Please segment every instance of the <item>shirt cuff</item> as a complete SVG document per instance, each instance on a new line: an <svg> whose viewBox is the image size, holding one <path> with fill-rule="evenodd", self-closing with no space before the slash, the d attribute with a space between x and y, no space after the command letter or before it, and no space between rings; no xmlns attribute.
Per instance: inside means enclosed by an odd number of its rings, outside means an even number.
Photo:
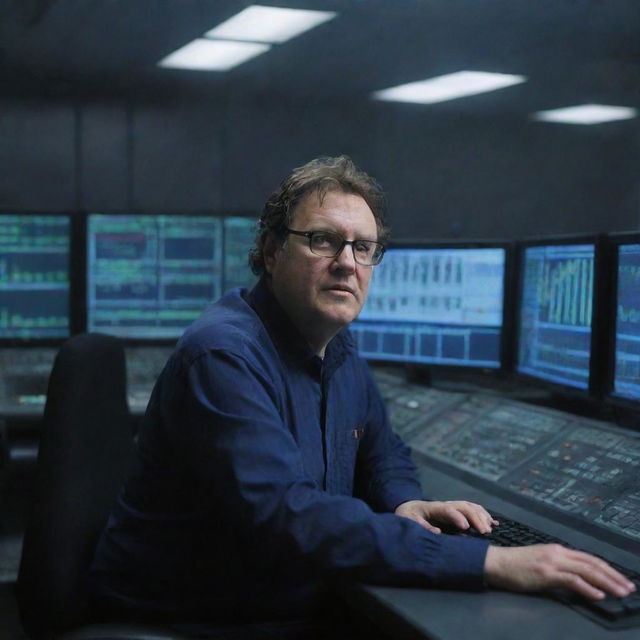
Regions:
<svg viewBox="0 0 640 640"><path fill-rule="evenodd" d="M437 534L440 544L440 548L427 569L433 580L433 586L440 588L451 588L477 590L483 590L486 586L484 578L484 565L489 542L480 538L458 535Z"/></svg>

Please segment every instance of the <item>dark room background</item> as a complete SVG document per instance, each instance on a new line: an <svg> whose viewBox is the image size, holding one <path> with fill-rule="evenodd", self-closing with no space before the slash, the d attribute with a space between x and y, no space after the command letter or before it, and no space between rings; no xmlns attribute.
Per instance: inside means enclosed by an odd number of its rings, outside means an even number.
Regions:
<svg viewBox="0 0 640 640"><path fill-rule="evenodd" d="M262 4L335 11L337 18L226 73L161 69L156 63L163 56L252 3L247 0L147 0L125 1L3 0L0 4L0 209L10 211L100 211L257 213L269 193L289 170L315 156L347 153L382 183L389 195L390 215L396 238L513 238L534 235L635 230L640 222L640 118L589 126L537 122L530 115L539 110L584 103L638 106L640 87L640 7L636 0L514 1L334 0L289 0ZM478 96L429 105L373 101L374 90L462 69L478 69L526 75L527 83Z"/></svg>
<svg viewBox="0 0 640 640"><path fill-rule="evenodd" d="M637 126L626 122L590 127L552 125L513 118L501 119L443 115L431 118L416 105L398 107L389 104L256 101L215 100L209 97L187 103L173 100L65 99L4 98L0 104L0 208L7 210L60 211L76 210L99 211L258 213L269 192L290 169L320 154L348 154L381 182L387 192L395 238L513 238L531 235L635 230L640 220L640 139Z"/></svg>

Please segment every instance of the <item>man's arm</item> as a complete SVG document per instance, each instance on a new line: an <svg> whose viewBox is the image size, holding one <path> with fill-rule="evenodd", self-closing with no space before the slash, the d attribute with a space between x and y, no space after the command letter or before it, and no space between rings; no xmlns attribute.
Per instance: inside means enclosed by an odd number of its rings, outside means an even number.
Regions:
<svg viewBox="0 0 640 640"><path fill-rule="evenodd" d="M485 579L488 586L516 591L541 591L556 588L564 588L574 591L588 599L598 600L604 598L606 593L619 597L625 597L635 590L635 586L628 580L604 561L587 553L577 551L555 544L506 548L490 546L485 559Z"/></svg>
<svg viewBox="0 0 640 640"><path fill-rule="evenodd" d="M409 449L391 429L384 401L367 365L362 363L369 400L369 427L362 445L357 474L361 482L366 488L364 497L376 510L393 512L397 515L411 519L433 533L440 533L439 524L463 530L472 526L483 534L489 532L497 523L482 506L466 501L451 501L445 502L424 500L415 465L411 459Z"/></svg>
<svg viewBox="0 0 640 640"><path fill-rule="evenodd" d="M635 585L601 559L587 553L569 549L557 544L546 544L507 548L489 546L485 561L485 580L488 586L514 591L530 592L561 588L572 590L586 598L596 600L604 598L607 593L617 597L625 597L635 590ZM463 501L440 502L410 501L396 507L395 514L414 520L433 533L440 533L440 529L431 523L451 524L462 530L472 526L481 533L487 533L498 523L479 505Z"/></svg>
<svg viewBox="0 0 640 640"><path fill-rule="evenodd" d="M437 536L407 519L392 515L393 507L386 513L374 513L366 503L351 496L327 493L306 472L300 451L279 410L284 401L278 397L276 375L267 360L250 359L225 351L210 350L189 363L182 384L176 385L176 394L165 398L169 429L166 434L177 459L197 476L200 488L210 495L211 505L246 544L253 562L272 565L280 558L297 559L292 564L300 572L311 571L319 575L340 575L380 584L469 588L481 588L487 542L480 540ZM400 483L410 498L420 495L420 488L412 473Z"/></svg>

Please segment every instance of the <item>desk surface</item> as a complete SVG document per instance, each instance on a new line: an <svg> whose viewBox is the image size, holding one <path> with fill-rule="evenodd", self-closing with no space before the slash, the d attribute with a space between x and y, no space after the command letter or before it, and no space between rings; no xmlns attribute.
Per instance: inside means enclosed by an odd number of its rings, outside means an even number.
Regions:
<svg viewBox="0 0 640 640"><path fill-rule="evenodd" d="M640 628L610 631L564 604L544 595L519 594L497 591L478 593L444 590L433 590L359 585L345 595L351 605L385 628L391 638L431 638L439 640L460 640L466 638L477 640L626 640L639 640ZM468 484L457 478L421 465L421 475L424 489L427 494L439 499L467 499L478 502L505 515L557 536L577 546L600 554L635 569L640 569L640 558L622 549L598 540L543 516L529 511Z"/></svg>
<svg viewBox="0 0 640 640"><path fill-rule="evenodd" d="M363 588L366 597L359 605L366 609L379 608L384 611L384 616L376 616L378 622L386 627L390 637L395 639L432 638L440 640L460 640L468 638L481 640L638 640L640 633L639 628L613 631L608 630L564 605L544 596L526 595L495 591L478 594L463 592L426 590L368 586ZM400 631L396 623L407 625Z"/></svg>

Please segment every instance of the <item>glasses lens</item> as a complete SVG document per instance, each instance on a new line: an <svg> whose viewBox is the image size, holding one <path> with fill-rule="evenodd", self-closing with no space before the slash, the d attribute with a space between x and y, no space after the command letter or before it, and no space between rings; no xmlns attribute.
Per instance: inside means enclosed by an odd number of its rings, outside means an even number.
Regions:
<svg viewBox="0 0 640 640"><path fill-rule="evenodd" d="M380 263L384 254L385 248L383 244L377 243L371 243L374 245L372 251L370 262L371 265L376 265Z"/></svg>
<svg viewBox="0 0 640 640"><path fill-rule="evenodd" d="M353 247L355 260L359 263L367 266L375 264L378 259L379 249L380 245L376 242L363 240L354 241Z"/></svg>
<svg viewBox="0 0 640 640"><path fill-rule="evenodd" d="M334 257L339 253L344 244L344 238L339 234L331 232L319 231L311 233L309 237L311 251L317 255L325 257ZM378 264L381 260L384 253L384 246L377 242L366 240L358 240L351 242L355 261L364 266L370 266Z"/></svg>
<svg viewBox="0 0 640 640"><path fill-rule="evenodd" d="M332 257L336 255L342 246L343 238L338 234L330 232L318 231L320 232L313 232L310 236L310 250L317 255L325 257Z"/></svg>

